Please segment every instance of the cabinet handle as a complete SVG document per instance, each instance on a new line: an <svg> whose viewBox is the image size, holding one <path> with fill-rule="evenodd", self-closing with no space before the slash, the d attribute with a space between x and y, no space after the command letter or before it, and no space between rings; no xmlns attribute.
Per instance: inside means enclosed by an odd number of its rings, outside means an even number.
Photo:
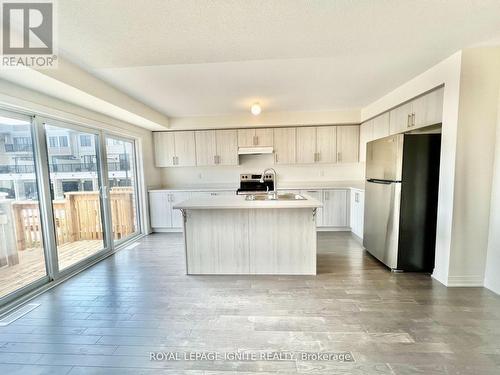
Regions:
<svg viewBox="0 0 500 375"><path fill-rule="evenodd" d="M320 160L320 154L321 156L320 152L317 152L317 162L321 161Z"/></svg>
<svg viewBox="0 0 500 375"><path fill-rule="evenodd" d="M355 202L358 203L359 201L359 193L356 192L355 195Z"/></svg>
<svg viewBox="0 0 500 375"><path fill-rule="evenodd" d="M257 136L254 135L253 138L253 145L257 145L258 144L257 141Z"/></svg>
<svg viewBox="0 0 500 375"><path fill-rule="evenodd" d="M175 165L175 156L173 156L172 159L172 165Z"/></svg>
<svg viewBox="0 0 500 375"><path fill-rule="evenodd" d="M329 193L330 192L326 191L324 193L324 198L325 200L329 200Z"/></svg>
<svg viewBox="0 0 500 375"><path fill-rule="evenodd" d="M337 154L337 161L340 162L342 161L342 154L343 153L339 152Z"/></svg>
<svg viewBox="0 0 500 375"><path fill-rule="evenodd" d="M217 164L217 155L214 155L214 164Z"/></svg>
<svg viewBox="0 0 500 375"><path fill-rule="evenodd" d="M275 153L275 163L278 163L278 155L279 154Z"/></svg>
<svg viewBox="0 0 500 375"><path fill-rule="evenodd" d="M411 118L411 114L408 114L407 121L407 127L408 129L411 125L410 126L411 121L410 123Z"/></svg>
<svg viewBox="0 0 500 375"><path fill-rule="evenodd" d="M415 113L412 113L412 127L416 126L415 125Z"/></svg>
<svg viewBox="0 0 500 375"><path fill-rule="evenodd" d="M256 137L256 141L255 145L259 145L259 138L256 134L255 139Z"/></svg>

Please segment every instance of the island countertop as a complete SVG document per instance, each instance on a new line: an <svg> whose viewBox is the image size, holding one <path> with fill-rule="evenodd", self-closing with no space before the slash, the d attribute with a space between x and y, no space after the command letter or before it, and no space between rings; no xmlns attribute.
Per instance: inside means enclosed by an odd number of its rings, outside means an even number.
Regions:
<svg viewBox="0 0 500 375"><path fill-rule="evenodd" d="M306 194L300 194L306 199L302 200L246 200L244 195L224 196L202 197L192 198L174 205L173 209L254 209L299 208L318 208L323 206L322 203Z"/></svg>

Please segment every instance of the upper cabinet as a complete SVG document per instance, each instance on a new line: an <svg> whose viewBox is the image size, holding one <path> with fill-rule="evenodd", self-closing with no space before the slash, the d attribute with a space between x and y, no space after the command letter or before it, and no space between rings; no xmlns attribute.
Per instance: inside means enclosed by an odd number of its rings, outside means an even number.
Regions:
<svg viewBox="0 0 500 375"><path fill-rule="evenodd" d="M387 112L380 115L373 119L373 139L378 139L386 137L390 135L390 114L391 113Z"/></svg>
<svg viewBox="0 0 500 375"><path fill-rule="evenodd" d="M438 124L442 122L443 98L445 88L441 87L417 98L394 109L390 113L390 133L395 134L416 129L427 126Z"/></svg>
<svg viewBox="0 0 500 375"><path fill-rule="evenodd" d="M349 126L337 126L337 162L341 163L345 163L358 162L359 144L359 125L351 125Z"/></svg>
<svg viewBox="0 0 500 375"><path fill-rule="evenodd" d="M206 131L195 131L196 151L196 166L202 166L225 165L238 165L237 142L237 134L236 130L210 130Z"/></svg>
<svg viewBox="0 0 500 375"><path fill-rule="evenodd" d="M238 147L256 147L273 146L273 128L264 128L260 129L238 129Z"/></svg>
<svg viewBox="0 0 500 375"><path fill-rule="evenodd" d="M192 166L196 165L195 137L194 132L188 131L182 131L178 132L155 132L154 135L155 157L156 165L158 167L185 166Z"/></svg>
<svg viewBox="0 0 500 375"><path fill-rule="evenodd" d="M299 127L296 132L297 142L297 163L336 163L337 157L336 126L322 126L318 127Z"/></svg>
<svg viewBox="0 0 500 375"><path fill-rule="evenodd" d="M276 164L294 164L296 161L296 128L274 128L274 155Z"/></svg>

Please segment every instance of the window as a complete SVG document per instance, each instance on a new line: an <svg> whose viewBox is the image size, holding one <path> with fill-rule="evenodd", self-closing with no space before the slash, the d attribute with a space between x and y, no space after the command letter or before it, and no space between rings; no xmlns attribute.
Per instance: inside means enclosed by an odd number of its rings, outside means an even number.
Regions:
<svg viewBox="0 0 500 375"><path fill-rule="evenodd" d="M91 136L89 135L80 135L80 145L83 147L90 147L92 146L91 141Z"/></svg>
<svg viewBox="0 0 500 375"><path fill-rule="evenodd" d="M59 146L62 147L68 147L68 140L67 136L59 136Z"/></svg>
<svg viewBox="0 0 500 375"><path fill-rule="evenodd" d="M58 147L58 141L57 137L53 136L49 136L51 137L48 137L49 141L49 147L53 148Z"/></svg>

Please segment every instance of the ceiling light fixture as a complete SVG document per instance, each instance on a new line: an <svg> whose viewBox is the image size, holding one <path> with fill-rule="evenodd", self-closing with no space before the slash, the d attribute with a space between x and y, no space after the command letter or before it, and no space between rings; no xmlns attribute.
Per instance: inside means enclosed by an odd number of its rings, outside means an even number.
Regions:
<svg viewBox="0 0 500 375"><path fill-rule="evenodd" d="M260 114L262 109L261 108L260 104L257 102L253 104L252 103L251 109L251 113L256 116Z"/></svg>

